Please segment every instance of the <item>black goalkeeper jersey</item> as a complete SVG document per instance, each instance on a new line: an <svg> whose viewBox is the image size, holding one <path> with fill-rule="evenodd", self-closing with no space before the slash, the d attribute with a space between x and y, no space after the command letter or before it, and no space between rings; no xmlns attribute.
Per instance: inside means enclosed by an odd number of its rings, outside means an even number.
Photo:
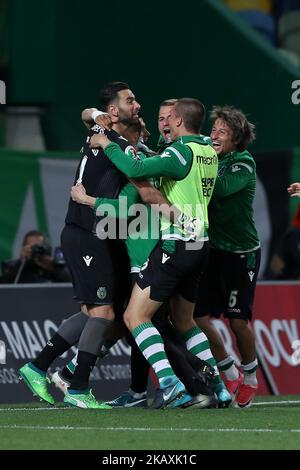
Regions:
<svg viewBox="0 0 300 470"><path fill-rule="evenodd" d="M82 150L83 155L77 169L74 184L79 180L81 181L86 190L86 192L89 196L105 198L117 198L120 191L126 182L126 178L109 160L101 148L91 149L89 146L90 139L93 134L100 132L100 128L96 123L90 130L87 138ZM82 204L78 204L70 199L67 214L65 220L66 224L73 224L89 231L95 231L97 221L99 220L96 216L94 209ZM117 143L123 151L128 145L128 141L113 130L109 131L104 132L110 140Z"/></svg>

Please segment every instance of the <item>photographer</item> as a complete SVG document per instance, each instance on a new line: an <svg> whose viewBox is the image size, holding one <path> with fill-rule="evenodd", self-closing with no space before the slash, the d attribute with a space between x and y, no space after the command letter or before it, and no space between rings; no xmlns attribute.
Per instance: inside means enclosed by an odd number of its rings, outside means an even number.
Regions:
<svg viewBox="0 0 300 470"><path fill-rule="evenodd" d="M33 283L56 282L70 282L70 275L66 268L65 262L60 248L56 248L54 257L51 256L51 246L43 233L36 230L32 230L25 235L19 259L11 260L2 262L2 276L0 276L0 283Z"/></svg>

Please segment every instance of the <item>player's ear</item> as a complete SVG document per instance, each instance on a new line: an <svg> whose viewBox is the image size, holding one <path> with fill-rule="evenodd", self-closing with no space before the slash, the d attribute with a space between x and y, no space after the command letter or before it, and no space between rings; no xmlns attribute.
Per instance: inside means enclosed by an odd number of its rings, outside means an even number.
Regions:
<svg viewBox="0 0 300 470"><path fill-rule="evenodd" d="M182 117L178 116L177 119L177 123L176 121L177 127L180 127L182 125L183 121Z"/></svg>
<svg viewBox="0 0 300 470"><path fill-rule="evenodd" d="M119 109L117 105L112 103L108 107L108 112L111 117L115 117L115 118L119 116Z"/></svg>

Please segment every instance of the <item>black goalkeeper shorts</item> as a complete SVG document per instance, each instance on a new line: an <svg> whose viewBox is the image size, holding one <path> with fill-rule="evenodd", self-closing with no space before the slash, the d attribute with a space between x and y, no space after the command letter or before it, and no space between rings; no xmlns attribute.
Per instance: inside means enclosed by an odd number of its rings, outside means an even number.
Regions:
<svg viewBox="0 0 300 470"><path fill-rule="evenodd" d="M191 302L195 302L197 298L199 279L206 265L208 250L208 242L185 242L181 240L160 240L152 252L150 256L140 271L137 283L142 290L150 286L150 299L160 302L164 302L174 295L179 295L187 300Z"/></svg>
<svg viewBox="0 0 300 470"><path fill-rule="evenodd" d="M122 241L105 239L101 240L93 233L82 229L72 224L67 224L62 231L61 240L62 248L66 262L71 274L75 294L75 298L79 303L93 305L109 305L111 304L125 307L125 300L129 293L129 263L126 248Z"/></svg>
<svg viewBox="0 0 300 470"><path fill-rule="evenodd" d="M260 262L260 249L251 252L243 253L233 253L211 248L209 254L209 258L208 267L201 279L199 285L198 299L195 307L194 318L210 315L218 317L222 314L228 318L252 320L252 309L254 298L256 284Z"/></svg>

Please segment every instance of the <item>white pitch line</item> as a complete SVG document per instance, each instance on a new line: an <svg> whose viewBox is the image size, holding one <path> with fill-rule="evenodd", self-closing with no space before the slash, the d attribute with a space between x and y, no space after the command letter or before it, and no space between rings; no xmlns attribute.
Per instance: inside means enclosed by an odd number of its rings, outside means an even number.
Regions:
<svg viewBox="0 0 300 470"><path fill-rule="evenodd" d="M300 400L283 400L281 401L275 401L257 402L252 404L252 406L257 406L274 405L291 404L299 404L300 406Z"/></svg>
<svg viewBox="0 0 300 470"><path fill-rule="evenodd" d="M45 426L15 425L0 425L0 429L44 430L51 430L58 431L56 430L67 431L130 431L147 432L238 432L243 432L247 433L251 432L258 433L299 433L300 429L286 429L288 430L278 429L257 428L252 429L240 428L212 428L208 429L204 428L160 428L118 427L84 427L62 426Z"/></svg>
<svg viewBox="0 0 300 470"><path fill-rule="evenodd" d="M0 412L3 411L41 411L64 410L74 410L74 408L68 407L60 407L62 408L54 407L37 407L33 408L31 407L27 407L25 408L0 408Z"/></svg>
<svg viewBox="0 0 300 470"><path fill-rule="evenodd" d="M0 408L0 412L7 411L53 411L57 410L61 411L64 410L73 411L77 408L67 407L25 407L23 408ZM257 402L252 404L252 407L259 406L275 405L298 404L300 405L300 400L284 400L280 401L275 401Z"/></svg>

